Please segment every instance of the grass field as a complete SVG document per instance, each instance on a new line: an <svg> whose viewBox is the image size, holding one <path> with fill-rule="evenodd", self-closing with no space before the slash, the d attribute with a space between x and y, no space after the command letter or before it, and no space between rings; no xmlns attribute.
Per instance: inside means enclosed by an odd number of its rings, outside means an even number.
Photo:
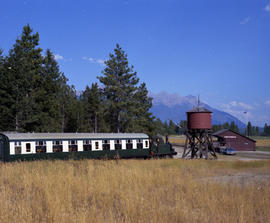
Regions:
<svg viewBox="0 0 270 223"><path fill-rule="evenodd" d="M256 146L259 147L266 147L270 148L270 138L268 137L260 137L258 138L254 138L256 141Z"/></svg>
<svg viewBox="0 0 270 223"><path fill-rule="evenodd" d="M270 147L256 147L256 149L257 151L270 152Z"/></svg>
<svg viewBox="0 0 270 223"><path fill-rule="evenodd" d="M43 161L0 164L0 222L267 222L270 218L270 161L254 161L250 162L232 161L179 160L171 159L164 159L162 160L116 160Z"/></svg>
<svg viewBox="0 0 270 223"><path fill-rule="evenodd" d="M184 145L185 143L185 139L187 138L183 135L178 135L174 136L170 136L169 138L169 142L172 143L179 144L180 145Z"/></svg>

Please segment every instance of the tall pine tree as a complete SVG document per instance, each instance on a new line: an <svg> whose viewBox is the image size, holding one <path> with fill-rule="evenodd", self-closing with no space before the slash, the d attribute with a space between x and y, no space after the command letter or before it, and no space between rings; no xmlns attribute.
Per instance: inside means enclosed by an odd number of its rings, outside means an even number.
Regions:
<svg viewBox="0 0 270 223"><path fill-rule="evenodd" d="M88 85L83 93L82 92L81 100L83 104L83 130L89 132L95 132L106 131L106 130L103 117L105 117L104 116L103 95L101 89L99 88L97 83L93 83L91 87L91 89Z"/></svg>
<svg viewBox="0 0 270 223"><path fill-rule="evenodd" d="M14 114L12 108L14 101L12 93L12 81L9 75L10 70L6 62L6 57L4 57L3 52L0 48L0 131L13 131L15 127L15 123L13 123L14 118Z"/></svg>
<svg viewBox="0 0 270 223"><path fill-rule="evenodd" d="M57 132L61 131L61 120L62 122L61 111L62 103L60 95L62 90L61 91L61 87L65 87L66 83L65 81L66 79L63 73L59 71L59 66L57 62L54 57L53 53L47 48L45 56L43 60L42 73L42 86L37 92L37 98L39 99L40 113L40 117L39 115L41 125L40 126L40 132Z"/></svg>
<svg viewBox="0 0 270 223"><path fill-rule="evenodd" d="M144 132L150 135L154 132L155 126L154 122L154 118L149 110L151 109L152 105L152 98L148 96L148 91L145 83L142 83L137 89L135 95L134 94L134 99L132 107L134 108L133 116L130 120L134 127L130 129L130 131L139 132Z"/></svg>
<svg viewBox="0 0 270 223"><path fill-rule="evenodd" d="M252 136L252 126L250 120L247 125L246 134L248 136Z"/></svg>
<svg viewBox="0 0 270 223"><path fill-rule="evenodd" d="M144 83L138 88L139 79L135 71L133 71L133 66L129 66L127 55L117 43L114 53L109 55L110 59L104 62L106 66L102 72L104 76L97 77L104 86L104 94L106 102L108 112L109 116L107 120L111 127L111 131L116 132L129 132L138 130L143 129L137 126L141 126L139 122L147 117L150 123L150 113L147 112L151 106L151 101L148 97L146 88ZM141 96L139 99L139 95Z"/></svg>
<svg viewBox="0 0 270 223"><path fill-rule="evenodd" d="M28 25L23 27L23 31L20 39L17 39L13 47L9 52L9 55L7 59L7 71L8 79L12 84L11 88L9 91L12 103L13 125L16 131L35 131L40 124L38 121L40 112L38 104L36 102L36 92L41 86L41 81L42 57L41 53L42 49L38 47L39 41L39 33L32 34L33 30Z"/></svg>

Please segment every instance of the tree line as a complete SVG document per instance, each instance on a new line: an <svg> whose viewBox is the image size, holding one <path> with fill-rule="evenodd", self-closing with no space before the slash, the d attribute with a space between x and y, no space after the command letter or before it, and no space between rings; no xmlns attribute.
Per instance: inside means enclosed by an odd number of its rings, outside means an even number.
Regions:
<svg viewBox="0 0 270 223"><path fill-rule="evenodd" d="M127 55L118 44L105 63L105 67L99 76L97 77L101 84L93 83L89 86L79 95L74 86L68 84L68 80L63 72L60 71L59 66L50 49L47 49L43 56L43 51L39 46L39 36L38 32L34 33L30 26L26 24L23 28L22 33L13 46L9 51L8 55L3 55L3 50L0 51L0 131L35 132L144 132L150 134L155 134L155 120L153 115L148 111L152 106L152 98L148 97L148 91L145 83L140 83L133 66L128 63Z"/></svg>
<svg viewBox="0 0 270 223"><path fill-rule="evenodd" d="M245 130L245 135L250 136L260 136L261 134L260 135L260 130L258 126L252 126L251 122L249 121Z"/></svg>
<svg viewBox="0 0 270 223"><path fill-rule="evenodd" d="M267 125L267 123L265 123L262 135L265 136L270 136L270 125Z"/></svg>
<svg viewBox="0 0 270 223"><path fill-rule="evenodd" d="M223 129L229 129L235 132L246 135L247 136L270 136L270 125L265 124L263 132L259 130L261 129L257 126L253 126L250 121L248 123L246 128L245 129L241 129L236 125L234 121L230 122L232 123L225 122L224 124L212 125L212 131L213 133ZM187 127L187 122L186 120L182 120L178 123L176 123L171 120L166 121L162 122L159 118L155 121L155 125L158 132L163 135L181 135L185 134L185 131Z"/></svg>
<svg viewBox="0 0 270 223"><path fill-rule="evenodd" d="M238 133L240 133L240 131L238 127L233 120L231 123L225 122L224 124L212 125L212 128L213 132L214 132L218 131L222 129L229 129Z"/></svg>
<svg viewBox="0 0 270 223"><path fill-rule="evenodd" d="M157 119L156 122L156 127L161 134L166 135L166 134L171 135L175 134L178 135L184 135L187 128L187 122L186 120L182 120L178 123L176 123L171 120L165 121L163 122L159 119ZM240 133L238 126L236 125L234 121L230 122L232 123L225 122L227 123L216 125L212 125L212 132L215 132L224 129L230 129L236 132Z"/></svg>

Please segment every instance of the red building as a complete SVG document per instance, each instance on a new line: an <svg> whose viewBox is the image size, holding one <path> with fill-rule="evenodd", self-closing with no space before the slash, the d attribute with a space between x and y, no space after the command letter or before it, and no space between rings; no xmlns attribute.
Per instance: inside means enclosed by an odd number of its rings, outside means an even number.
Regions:
<svg viewBox="0 0 270 223"><path fill-rule="evenodd" d="M222 146L231 147L238 151L255 151L256 141L248 137L236 132L229 129L223 129L221 130L216 132L212 134L213 136L217 137L220 146Z"/></svg>

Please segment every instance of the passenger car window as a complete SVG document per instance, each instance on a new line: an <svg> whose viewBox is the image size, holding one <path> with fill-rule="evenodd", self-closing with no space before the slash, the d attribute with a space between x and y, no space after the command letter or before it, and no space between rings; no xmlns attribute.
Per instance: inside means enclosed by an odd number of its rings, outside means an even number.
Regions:
<svg viewBox="0 0 270 223"><path fill-rule="evenodd" d="M21 154L21 146L16 146L15 149L15 154Z"/></svg>
<svg viewBox="0 0 270 223"><path fill-rule="evenodd" d="M31 152L31 144L30 143L26 143L26 152Z"/></svg>
<svg viewBox="0 0 270 223"><path fill-rule="evenodd" d="M145 141L145 147L148 147L148 141Z"/></svg>

